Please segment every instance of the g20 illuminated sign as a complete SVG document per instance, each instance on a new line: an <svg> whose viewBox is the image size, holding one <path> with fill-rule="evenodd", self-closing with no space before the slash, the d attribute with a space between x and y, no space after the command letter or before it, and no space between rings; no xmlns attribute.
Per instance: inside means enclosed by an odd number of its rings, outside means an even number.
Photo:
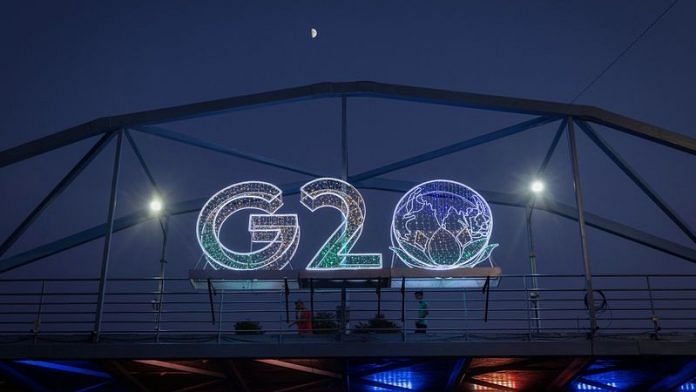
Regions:
<svg viewBox="0 0 696 392"><path fill-rule="evenodd" d="M498 244L489 244L493 223L490 207L482 196L462 183L446 180L433 180L415 186L402 197L394 210L391 229L392 245L390 249L408 267L437 270L473 267L489 259L492 251ZM211 197L200 211L196 227L197 238L207 260L213 267L234 270L281 270L290 263L299 245L301 231L297 214L277 214L283 205L281 189L272 184L258 181L247 181L228 186ZM351 253L352 248L361 236L366 216L365 202L359 191L347 182L333 178L319 178L304 184L300 190L300 202L311 211L326 207L337 209L343 216L342 222L331 234L307 265L306 270L371 269L382 269L382 255L378 253ZM248 228L253 242L263 244L262 248L247 252L232 250L223 245L219 237L222 226L231 215L245 209L260 210L263 214L250 214Z"/></svg>

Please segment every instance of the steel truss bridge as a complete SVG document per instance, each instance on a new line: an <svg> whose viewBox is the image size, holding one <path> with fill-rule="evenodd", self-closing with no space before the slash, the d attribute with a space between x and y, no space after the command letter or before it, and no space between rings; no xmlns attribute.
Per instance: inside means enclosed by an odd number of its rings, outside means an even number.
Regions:
<svg viewBox="0 0 696 392"><path fill-rule="evenodd" d="M39 277L28 279L0 278L0 371L3 390L238 390L243 391L352 390L694 390L696 373L696 275L592 275L586 234L587 226L690 262L696 262L696 236L690 226L593 127L598 124L693 156L696 152L696 139L594 107L370 82L325 83L97 119L0 152L0 167L8 166L95 136L100 138L0 245L0 272L6 272L101 238L104 242L99 278ZM132 135L143 133L316 178L325 174L166 129L161 123L309 99L338 99L342 102L343 177L358 188L402 192L416 184L383 177L389 173L555 122L557 126L538 172L543 174L563 135L567 135L576 205L493 191L480 192L490 203L527 209L527 222L534 208L578 222L582 248L584 275L503 275L497 287L427 291L432 313L427 334L416 333L413 326L416 308L411 289L298 289L293 291L237 292L208 286L207 290L195 289L188 277L165 277L167 216L198 212L205 199L170 201L162 218L162 272L157 278L109 279L111 235L156 218L146 210L115 216L123 143L129 145L156 192L161 186ZM360 173L347 173L347 101L356 97L370 97L530 115L529 120ZM576 132L583 132L693 243L688 247L584 210L576 143ZM36 220L111 142L116 145L106 223L8 257L8 251ZM304 298L316 319L313 334L297 334L289 296ZM261 321L258 328L235 324L248 318ZM298 192L299 184L281 186L286 195ZM530 264L535 264L534 248L530 240ZM375 324L373 314L385 315Z"/></svg>

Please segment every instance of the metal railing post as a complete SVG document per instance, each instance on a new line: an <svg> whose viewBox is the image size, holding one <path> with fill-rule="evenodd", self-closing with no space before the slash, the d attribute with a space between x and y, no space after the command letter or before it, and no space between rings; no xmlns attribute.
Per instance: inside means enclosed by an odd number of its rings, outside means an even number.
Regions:
<svg viewBox="0 0 696 392"><path fill-rule="evenodd" d="M110 197L108 209L107 229L105 235L99 284L98 296L93 333L93 339L96 343L99 341L102 325L103 310L106 291L106 287L110 254L111 243L113 232L115 210L117 199L117 192L119 177L123 130L117 132L117 137L115 157L113 168Z"/></svg>
<svg viewBox="0 0 696 392"><path fill-rule="evenodd" d="M220 291L221 295L220 300L218 314L218 331L217 342L221 344L222 335L223 321L223 317L224 297L225 291L226 290L222 289Z"/></svg>
<svg viewBox="0 0 696 392"><path fill-rule="evenodd" d="M578 217L579 228L585 276L585 284L591 331L590 336L594 336L597 330L596 310L595 308L591 269L588 251L588 244L586 230L584 210L584 203L580 180L579 165L573 119L569 115L567 123L568 137L572 168L573 179Z"/></svg>
<svg viewBox="0 0 696 392"><path fill-rule="evenodd" d="M342 286L340 296L340 304L339 325L338 330L339 340L343 340L343 336L346 331L346 324L347 312L346 305L347 307L346 295L347 295L345 287Z"/></svg>
<svg viewBox="0 0 696 392"><path fill-rule="evenodd" d="M659 332L661 328L659 325L659 320L657 316L655 311L652 290L650 281L650 277L646 275L646 283L648 291L651 314L651 320L653 324L654 338L657 339L659 338Z"/></svg>
<svg viewBox="0 0 696 392"><path fill-rule="evenodd" d="M401 312L402 334L402 341L405 341L406 337L405 311L405 277L402 277L400 294L401 292Z"/></svg>
<svg viewBox="0 0 696 392"><path fill-rule="evenodd" d="M532 311L530 308L531 298L529 290L528 291L526 276L522 276L524 292L525 294L525 301L527 313L527 320L528 338L531 342L532 332Z"/></svg>
<svg viewBox="0 0 696 392"><path fill-rule="evenodd" d="M44 301L45 291L45 280L42 280L41 289L41 293L37 311L37 315L34 324L32 332L33 334L33 343L36 343L40 328L41 321L42 315L42 309Z"/></svg>

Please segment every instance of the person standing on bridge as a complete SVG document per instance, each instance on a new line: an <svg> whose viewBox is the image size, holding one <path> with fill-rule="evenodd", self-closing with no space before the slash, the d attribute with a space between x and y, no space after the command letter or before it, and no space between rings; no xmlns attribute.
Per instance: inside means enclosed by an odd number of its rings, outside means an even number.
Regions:
<svg viewBox="0 0 696 392"><path fill-rule="evenodd" d="M304 302L300 300L295 301L296 319L291 325L293 324L297 325L298 333L301 334L311 334L313 326L312 325L312 316L311 311L305 308Z"/></svg>
<svg viewBox="0 0 696 392"><path fill-rule="evenodd" d="M414 293L415 297L419 304L418 313L418 317L415 323L416 333L421 333L425 334L427 330L427 319L426 319L429 314L428 307L428 303L424 299L424 292L419 290Z"/></svg>

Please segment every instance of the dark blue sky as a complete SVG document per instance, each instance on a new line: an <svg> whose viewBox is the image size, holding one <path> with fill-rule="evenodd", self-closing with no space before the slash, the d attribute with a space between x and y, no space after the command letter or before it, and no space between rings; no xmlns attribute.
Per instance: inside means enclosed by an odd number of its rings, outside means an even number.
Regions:
<svg viewBox="0 0 696 392"><path fill-rule="evenodd" d="M365 80L568 102L672 2L586 1L374 2L48 2L4 1L0 21L3 60L0 64L1 150L98 117L326 81ZM577 102L597 106L694 137L693 105L696 100L696 35L693 28L696 3L682 0ZM337 176L340 166L340 102L336 98L264 108L169 124L165 127ZM349 101L350 171L355 173L512 124L527 117L523 116L363 98ZM555 132L555 124L386 176L397 180L424 181L437 177L460 181L477 189L524 193ZM302 176L134 133L135 138L170 201L206 197L232 182L255 179L281 184L303 180ZM693 244L584 136L579 135L580 160L588 210L693 248ZM44 214L9 253L13 254L105 221L113 145ZM693 156L597 126L600 132L694 228L696 215ZM0 237L4 238L92 144L94 139L0 169ZM695 272L689 263L591 229L590 252L594 272ZM534 217L541 273L578 273L582 272L576 223L541 212ZM158 227L152 222L115 235L112 276L154 275L158 269ZM496 262L511 274L528 272L522 210L493 205ZM364 235L355 250L382 253L389 260L389 219L400 194L364 191L368 213ZM97 241L15 271L11 275L97 275L102 241ZM287 196L284 212L298 212L303 230L302 244L293 264L301 269L339 220L335 211L308 212L299 204L297 196ZM173 218L169 271L182 277L201 255L194 237L195 214ZM145 206L152 193L130 150L126 147L117 214L122 215ZM573 204L566 139L562 141L546 176L550 195L562 202ZM246 216L239 216L223 233L232 244L244 246ZM311 41L308 30L314 25L320 36Z"/></svg>

